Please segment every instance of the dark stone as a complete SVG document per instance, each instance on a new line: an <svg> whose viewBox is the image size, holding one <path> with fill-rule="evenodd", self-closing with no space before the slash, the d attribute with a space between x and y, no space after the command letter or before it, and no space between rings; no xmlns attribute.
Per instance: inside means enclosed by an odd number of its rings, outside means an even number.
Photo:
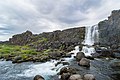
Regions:
<svg viewBox="0 0 120 80"><path fill-rule="evenodd" d="M113 62L109 65L113 68L120 68L120 62L118 61L114 61L116 62Z"/></svg>
<svg viewBox="0 0 120 80"><path fill-rule="evenodd" d="M76 74L77 70L74 68L67 67L63 67L60 71L60 75L62 75L64 73Z"/></svg>
<svg viewBox="0 0 120 80"><path fill-rule="evenodd" d="M83 52L78 52L76 56L76 60L79 61L86 56L85 55Z"/></svg>
<svg viewBox="0 0 120 80"><path fill-rule="evenodd" d="M33 80L46 80L40 75L36 75Z"/></svg>
<svg viewBox="0 0 120 80"><path fill-rule="evenodd" d="M62 67L64 68L60 69L60 75L64 74L62 73L67 73L68 72L68 68L66 67Z"/></svg>
<svg viewBox="0 0 120 80"><path fill-rule="evenodd" d="M113 52L114 58L116 58L120 59L120 53L115 52L114 54Z"/></svg>
<svg viewBox="0 0 120 80"><path fill-rule="evenodd" d="M94 57L90 56L86 56L85 58L92 60L94 60ZM95 53L94 52L94 54L95 54Z"/></svg>
<svg viewBox="0 0 120 80"><path fill-rule="evenodd" d="M70 73L63 73L61 76L61 80L68 80L70 76Z"/></svg>

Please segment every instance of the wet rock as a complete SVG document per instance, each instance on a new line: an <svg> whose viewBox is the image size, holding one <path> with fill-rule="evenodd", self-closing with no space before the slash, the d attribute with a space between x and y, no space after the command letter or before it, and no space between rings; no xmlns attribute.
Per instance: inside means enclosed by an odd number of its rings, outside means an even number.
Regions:
<svg viewBox="0 0 120 80"><path fill-rule="evenodd" d="M68 68L66 67L62 67L64 68L60 69L60 75L64 74L62 73L67 73L68 72Z"/></svg>
<svg viewBox="0 0 120 80"><path fill-rule="evenodd" d="M109 65L113 68L120 68L120 61L116 61L114 62L113 62Z"/></svg>
<svg viewBox="0 0 120 80"><path fill-rule="evenodd" d="M81 75L77 74L74 74L70 76L69 80L83 80Z"/></svg>
<svg viewBox="0 0 120 80"><path fill-rule="evenodd" d="M114 54L113 52L114 58L116 58L120 59L120 53L115 52Z"/></svg>
<svg viewBox="0 0 120 80"><path fill-rule="evenodd" d="M94 60L94 57L90 56L86 56L85 58L92 60Z"/></svg>
<svg viewBox="0 0 120 80"><path fill-rule="evenodd" d="M61 76L61 80L68 80L70 76L70 73L63 73Z"/></svg>
<svg viewBox="0 0 120 80"><path fill-rule="evenodd" d="M46 80L40 75L36 75L33 80Z"/></svg>
<svg viewBox="0 0 120 80"><path fill-rule="evenodd" d="M84 76L84 80L95 80L95 76L91 74L85 74Z"/></svg>
<svg viewBox="0 0 120 80"><path fill-rule="evenodd" d="M90 60L85 58L82 58L79 63L80 66L90 67Z"/></svg>
<svg viewBox="0 0 120 80"><path fill-rule="evenodd" d="M79 61L86 56L85 55L83 52L78 52L76 56L76 60Z"/></svg>
<svg viewBox="0 0 120 80"><path fill-rule="evenodd" d="M63 61L65 62L62 62L63 65L69 65L69 62Z"/></svg>
<svg viewBox="0 0 120 80"><path fill-rule="evenodd" d="M69 62L63 61L59 61L61 62L58 62L54 65L56 66L60 65L58 64L69 65Z"/></svg>
<svg viewBox="0 0 120 80"><path fill-rule="evenodd" d="M92 54L91 54L93 58L100 58L101 56L101 54L99 53L94 53Z"/></svg>
<svg viewBox="0 0 120 80"><path fill-rule="evenodd" d="M64 73L76 74L77 70L74 68L67 67L63 67L60 71L60 75L62 75Z"/></svg>
<svg viewBox="0 0 120 80"><path fill-rule="evenodd" d="M92 56L92 57L96 58L109 57L114 57L113 51L110 49L100 49L95 51L98 53L91 54Z"/></svg>
<svg viewBox="0 0 120 80"><path fill-rule="evenodd" d="M112 50L106 49L102 49L101 53L100 53L102 57L112 57L113 55Z"/></svg>
<svg viewBox="0 0 120 80"><path fill-rule="evenodd" d="M16 56L12 61L12 63L18 63L22 62L21 59L23 58L20 56Z"/></svg>

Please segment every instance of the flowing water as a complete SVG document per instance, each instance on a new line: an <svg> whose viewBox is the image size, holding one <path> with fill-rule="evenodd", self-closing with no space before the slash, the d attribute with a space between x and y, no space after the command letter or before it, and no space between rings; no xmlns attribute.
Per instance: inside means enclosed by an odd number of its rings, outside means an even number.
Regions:
<svg viewBox="0 0 120 80"><path fill-rule="evenodd" d="M84 52L86 56L91 56L91 53L95 53L95 50L93 46L95 42L96 44L99 40L98 26L99 25L95 25L93 26L87 26L86 28L85 39L83 43L82 44L84 45L82 49L82 52Z"/></svg>
<svg viewBox="0 0 120 80"><path fill-rule="evenodd" d="M32 80L34 76L40 74L38 75L42 75L45 79L46 80L53 80L52 77L53 76L57 74L62 67L67 66L65 65L60 64L57 66L55 66L56 63L60 61L61 60L53 60L43 63L36 62L38 63L27 62L18 64L12 64L12 62L10 61L0 61L0 80ZM72 60L76 54L78 51L79 53L79 46L77 46L76 45L75 50L74 50L69 53L74 53L71 58L64 58L64 60L68 62L72 61Z"/></svg>

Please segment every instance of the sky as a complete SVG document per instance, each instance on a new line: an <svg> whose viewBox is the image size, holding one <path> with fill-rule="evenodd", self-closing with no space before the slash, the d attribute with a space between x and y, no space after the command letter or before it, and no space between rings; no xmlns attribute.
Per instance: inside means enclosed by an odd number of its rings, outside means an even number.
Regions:
<svg viewBox="0 0 120 80"><path fill-rule="evenodd" d="M29 30L36 34L44 32L50 32L56 30L61 30L74 27L89 26L91 26L96 24L100 21L101 21L105 19L110 15L112 10L116 10L120 9L120 0L0 0L0 41L4 41L9 39L12 35L24 32L27 30Z"/></svg>

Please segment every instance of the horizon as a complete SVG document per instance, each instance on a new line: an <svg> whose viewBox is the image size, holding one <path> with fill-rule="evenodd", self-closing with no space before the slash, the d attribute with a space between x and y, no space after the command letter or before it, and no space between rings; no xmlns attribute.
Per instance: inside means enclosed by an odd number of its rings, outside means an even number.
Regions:
<svg viewBox="0 0 120 80"><path fill-rule="evenodd" d="M58 1L54 0L48 0L50 1L44 0L4 0L5 1L0 1L0 41L5 41L9 39L12 35L21 33L26 31L27 29L35 34L38 34L44 32L51 32L57 30L62 30L76 27L85 26L90 26L94 25L103 20L107 19L108 17L111 13L111 11L120 9L120 1L116 0L94 0L75 0L77 1L71 0L65 0L67 1L62 0ZM113 5L115 6L110 6Z"/></svg>

